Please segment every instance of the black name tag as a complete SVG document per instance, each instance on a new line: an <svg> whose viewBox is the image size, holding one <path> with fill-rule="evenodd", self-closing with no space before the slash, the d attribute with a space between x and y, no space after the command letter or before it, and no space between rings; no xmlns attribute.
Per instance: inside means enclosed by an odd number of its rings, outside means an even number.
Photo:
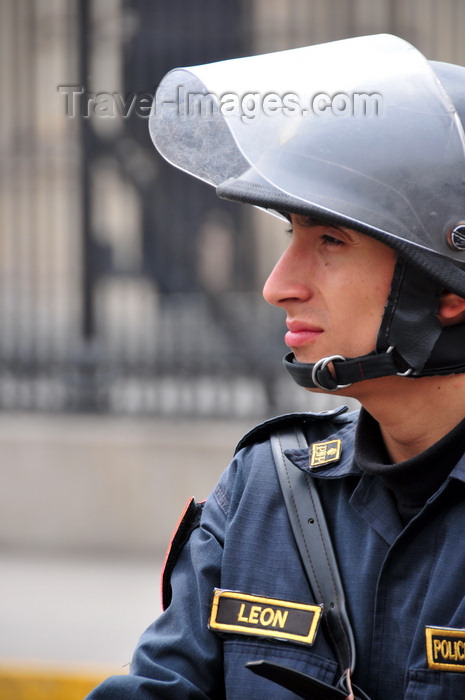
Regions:
<svg viewBox="0 0 465 700"><path fill-rule="evenodd" d="M290 602L221 589L215 589L209 623L211 629L227 633L254 635L291 641L312 646L315 638L322 612L321 606Z"/></svg>
<svg viewBox="0 0 465 700"><path fill-rule="evenodd" d="M428 667L431 669L452 671L459 672L465 672L465 629L444 628L436 627L426 627L425 630Z"/></svg>

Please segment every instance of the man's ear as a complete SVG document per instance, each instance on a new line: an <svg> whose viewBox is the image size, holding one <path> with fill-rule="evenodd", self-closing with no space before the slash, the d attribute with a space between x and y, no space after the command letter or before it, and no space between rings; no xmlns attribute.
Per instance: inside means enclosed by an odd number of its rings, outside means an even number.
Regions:
<svg viewBox="0 0 465 700"><path fill-rule="evenodd" d="M438 317L443 326L457 325L465 323L465 300L454 293L443 291L440 296Z"/></svg>

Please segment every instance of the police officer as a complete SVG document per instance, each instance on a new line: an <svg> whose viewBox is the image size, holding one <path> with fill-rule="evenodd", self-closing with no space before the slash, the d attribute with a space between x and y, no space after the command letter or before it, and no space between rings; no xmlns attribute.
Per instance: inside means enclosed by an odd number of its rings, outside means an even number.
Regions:
<svg viewBox="0 0 465 700"><path fill-rule="evenodd" d="M264 298L286 312L288 353L284 364L298 384L314 392L333 392L358 399L362 407L358 416L341 409L328 414L299 414L278 418L258 427L242 440L233 460L203 507L191 501L175 536L164 577L164 613L141 637L129 675L110 678L90 694L91 700L128 698L151 699L354 698L451 700L465 695L465 548L462 543L465 512L465 68L427 61L416 49L394 36L378 35L174 71L164 77L150 121L155 146L170 162L215 186L220 197L260 206L280 215L291 229L290 243L265 284ZM273 465L282 460L290 485L302 475L304 487L292 490L300 533L286 504L288 488ZM299 499L316 514L299 520ZM307 535L306 528L316 524L321 533ZM328 586L337 594L329 602L325 592Z"/></svg>

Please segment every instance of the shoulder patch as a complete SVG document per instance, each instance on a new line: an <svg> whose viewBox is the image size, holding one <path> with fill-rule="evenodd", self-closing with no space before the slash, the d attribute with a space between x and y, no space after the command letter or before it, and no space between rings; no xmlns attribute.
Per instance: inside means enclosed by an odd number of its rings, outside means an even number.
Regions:
<svg viewBox="0 0 465 700"><path fill-rule="evenodd" d="M201 515L204 507L204 502L197 503L192 497L187 502L176 527L170 542L166 553L162 570L161 581L161 591L162 609L164 610L169 606L172 596L171 579L171 575L180 553L186 543L195 529L199 527Z"/></svg>
<svg viewBox="0 0 465 700"><path fill-rule="evenodd" d="M307 424L313 423L334 422L343 424L352 422L358 414L358 411L354 411L348 412L348 407L343 405L333 410L320 412L305 412L285 414L268 420L255 427L242 438L236 447L235 454L243 448L267 440L278 429L282 429L292 425L299 425L303 427Z"/></svg>

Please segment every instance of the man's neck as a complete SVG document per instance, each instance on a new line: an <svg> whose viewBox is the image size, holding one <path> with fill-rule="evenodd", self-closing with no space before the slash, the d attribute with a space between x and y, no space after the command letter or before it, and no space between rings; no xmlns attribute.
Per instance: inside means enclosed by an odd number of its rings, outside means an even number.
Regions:
<svg viewBox="0 0 465 700"><path fill-rule="evenodd" d="M393 462L397 463L413 457L430 447L452 430L465 416L465 374L441 377L428 377L417 379L410 379L395 377L388 377L364 383L366 387L356 397L379 424L386 448Z"/></svg>

